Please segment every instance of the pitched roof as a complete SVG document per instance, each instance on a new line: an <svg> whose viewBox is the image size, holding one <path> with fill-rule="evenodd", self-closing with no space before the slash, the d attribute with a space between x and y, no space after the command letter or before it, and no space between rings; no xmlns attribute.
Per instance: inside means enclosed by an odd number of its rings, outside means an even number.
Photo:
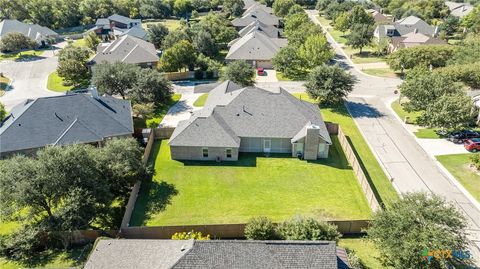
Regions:
<svg viewBox="0 0 480 269"><path fill-rule="evenodd" d="M296 268L308 268L329 269L340 268L340 264L345 265L337 255L338 253L335 242L325 241L264 241L242 240L208 240L204 241L190 240L147 240L112 239L108 240L100 240L91 254L85 265L85 269L133 268L142 269L179 268L265 268L269 269Z"/></svg>
<svg viewBox="0 0 480 269"><path fill-rule="evenodd" d="M18 32L34 40L39 41L46 39L48 37L55 37L59 35L52 30L46 27L41 26L37 24L29 24L14 20L7 19L0 22L0 38L8 33L13 32Z"/></svg>
<svg viewBox="0 0 480 269"><path fill-rule="evenodd" d="M249 6L242 15L244 15L256 10L256 9L260 9L268 13L273 14L273 9L271 7L267 7L266 5L261 4L257 2L255 2Z"/></svg>
<svg viewBox="0 0 480 269"><path fill-rule="evenodd" d="M397 48L404 48L413 47L421 45L438 45L447 44L446 42L439 38L434 37L425 35L420 33L418 33L412 32L400 37L393 37L392 40L392 45Z"/></svg>
<svg viewBox="0 0 480 269"><path fill-rule="evenodd" d="M445 5L449 8L451 15L461 18L469 14L474 8L471 4L467 3L460 3L448 1L447 2L446 0Z"/></svg>
<svg viewBox="0 0 480 269"><path fill-rule="evenodd" d="M434 36L436 33L436 28L428 24L421 19L415 16L410 16L399 20L390 25L378 25L376 31L380 37L387 37L387 30L390 29L394 30L394 36L403 36L409 33L416 31L425 35L430 36Z"/></svg>
<svg viewBox="0 0 480 269"><path fill-rule="evenodd" d="M271 38L261 31L255 30L238 39L237 41L232 44L226 57L227 60L271 60L279 50L287 45L287 39Z"/></svg>
<svg viewBox="0 0 480 269"><path fill-rule="evenodd" d="M243 15L242 17L232 20L232 25L236 27L244 27L248 25L252 22L256 20L260 21L265 24L268 25L275 25L275 26L279 25L279 18L267 12L262 9L254 9L254 10Z"/></svg>
<svg viewBox="0 0 480 269"><path fill-rule="evenodd" d="M142 21L139 19L132 19L118 14L114 14L110 16L107 18L111 21L114 21L119 22L125 24L135 23L139 23Z"/></svg>
<svg viewBox="0 0 480 269"><path fill-rule="evenodd" d="M130 102L107 96L96 99L84 94L69 94L61 96L39 98L35 100L28 100L14 107L8 116L2 123L0 129L0 152L6 152L43 147L49 145L60 145L101 141L107 137L126 135L133 133L133 127Z"/></svg>
<svg viewBox="0 0 480 269"><path fill-rule="evenodd" d="M280 35L280 30L276 27L272 25L267 25L257 20L252 22L248 25L240 30L239 33L240 37L242 37L249 33L253 32L254 31L258 31L262 32L266 35L271 38L278 38Z"/></svg>
<svg viewBox="0 0 480 269"><path fill-rule="evenodd" d="M124 35L119 37L114 41L112 43L104 45L101 44L97 49L97 54L91 60L97 63L106 62L112 63L117 62L138 64L142 63L157 62L159 59L156 52L154 45L141 39L128 35Z"/></svg>
<svg viewBox="0 0 480 269"><path fill-rule="evenodd" d="M245 10L258 3L254 0L243 0L244 6L243 10L244 9Z"/></svg>
<svg viewBox="0 0 480 269"><path fill-rule="evenodd" d="M227 144L233 148L232 140L239 143L239 137L253 137L292 138L308 124L319 126L321 135L327 143L332 143L318 107L310 103L299 100L281 88L276 92L269 91L254 87L239 88L230 82L226 82L213 89L207 99L205 107L201 110L194 113L190 119L181 122L172 135L169 142L170 146L219 146ZM223 133L218 131L217 127L224 127Z"/></svg>
<svg viewBox="0 0 480 269"><path fill-rule="evenodd" d="M115 37L116 36L122 36L127 35L135 37L143 40L147 40L148 36L148 34L143 28L141 25L138 25L128 29L123 29L115 27L113 28Z"/></svg>

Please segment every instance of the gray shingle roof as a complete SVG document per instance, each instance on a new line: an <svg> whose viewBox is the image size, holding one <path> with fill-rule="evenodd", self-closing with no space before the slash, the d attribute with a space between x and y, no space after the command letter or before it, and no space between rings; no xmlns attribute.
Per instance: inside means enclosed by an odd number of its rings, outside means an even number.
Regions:
<svg viewBox="0 0 480 269"><path fill-rule="evenodd" d="M48 97L29 100L14 107L0 127L0 152L7 152L28 149L40 148L49 145L60 145L101 141L107 137L133 134L133 127L130 102L110 97L101 97L97 100L90 96L83 94L69 94L62 96Z"/></svg>
<svg viewBox="0 0 480 269"><path fill-rule="evenodd" d="M155 48L153 44L138 38L128 35L124 35L117 38L116 40L109 44L101 44L97 49L97 54L91 60L97 63L107 62L111 63L118 62L138 64L144 63L157 62L159 59L156 52Z"/></svg>
<svg viewBox="0 0 480 269"><path fill-rule="evenodd" d="M278 26L279 24L279 18L267 12L262 9L256 9L252 11L243 15L242 17L232 20L232 25L236 27L244 27L248 25L252 22L256 20L257 20L267 25L273 25Z"/></svg>
<svg viewBox="0 0 480 269"><path fill-rule="evenodd" d="M273 14L273 9L271 7L267 7L266 5L261 4L257 2L252 3L254 4L249 5L249 6L244 12L242 15L244 15L254 11L258 9L260 9L268 13Z"/></svg>
<svg viewBox="0 0 480 269"><path fill-rule="evenodd" d="M38 42L44 40L49 37L56 37L59 35L52 30L46 27L41 26L37 24L29 24L21 22L17 20L11 20L7 19L0 22L0 38L8 33L13 32L18 32Z"/></svg>
<svg viewBox="0 0 480 269"><path fill-rule="evenodd" d="M286 46L288 42L287 39L271 38L264 33L258 30L254 30L240 38L232 44L226 57L227 60L271 60L280 49L281 48Z"/></svg>
<svg viewBox="0 0 480 269"><path fill-rule="evenodd" d="M141 22L141 20L139 19L132 19L118 14L114 14L112 15L107 18L111 21L114 21L119 22L124 24L137 23Z"/></svg>
<svg viewBox="0 0 480 269"><path fill-rule="evenodd" d="M266 35L271 38L278 38L280 34L280 30L276 27L272 25L267 25L258 21L254 21L239 31L239 35L242 37L249 33L253 31L258 31L262 32Z"/></svg>
<svg viewBox="0 0 480 269"><path fill-rule="evenodd" d="M435 35L435 27L431 26L421 19L414 16L410 16L397 21L390 25L378 25L376 31L379 37L387 37L387 29L394 29L394 36L402 36L412 32L416 31L425 35L431 36Z"/></svg>
<svg viewBox="0 0 480 269"><path fill-rule="evenodd" d="M148 36L148 33L144 30L142 26L138 25L128 29L123 29L115 27L113 28L114 32L114 35L118 36L122 36L127 35L135 37L143 40L147 40Z"/></svg>
<svg viewBox="0 0 480 269"><path fill-rule="evenodd" d="M206 101L206 105L202 110L195 112L189 120L182 121L171 136L169 144L173 146L206 146L207 142L216 146L231 143L232 137L236 141L235 137L254 137L293 138L308 124L319 126L321 135L327 143L331 143L329 135L319 110L318 106L298 99L282 89L277 92L273 92L254 87L249 87L237 89L228 82L220 85L212 91ZM214 128L223 127L228 136ZM211 124L215 120L218 124L214 126Z"/></svg>
<svg viewBox="0 0 480 269"><path fill-rule="evenodd" d="M270 241L224 240L195 241L191 240L144 240L118 239L116 240L100 240L91 254L85 265L84 269L125 269L129 268L142 269L185 268L249 268L264 268L269 269L296 268L339 269L341 259L337 257L337 250L335 242L325 241Z"/></svg>
<svg viewBox="0 0 480 269"><path fill-rule="evenodd" d="M449 9L451 13L451 15L461 18L462 18L467 15L472 11L474 7L468 3L460 3L448 1L446 1L445 4Z"/></svg>

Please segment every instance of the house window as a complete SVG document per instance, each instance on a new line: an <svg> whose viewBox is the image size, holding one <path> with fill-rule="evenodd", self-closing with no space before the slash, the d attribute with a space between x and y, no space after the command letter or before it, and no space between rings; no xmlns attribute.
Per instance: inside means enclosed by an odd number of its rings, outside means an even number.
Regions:
<svg viewBox="0 0 480 269"><path fill-rule="evenodd" d="M232 158L232 149L226 149L226 158Z"/></svg>
<svg viewBox="0 0 480 269"><path fill-rule="evenodd" d="M208 153L208 148L204 148L203 147L202 152L204 158L208 158L209 154Z"/></svg>

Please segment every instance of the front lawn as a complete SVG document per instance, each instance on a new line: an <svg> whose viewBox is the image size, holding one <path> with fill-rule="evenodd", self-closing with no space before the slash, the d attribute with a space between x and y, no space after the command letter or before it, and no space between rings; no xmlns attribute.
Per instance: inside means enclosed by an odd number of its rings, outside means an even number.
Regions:
<svg viewBox="0 0 480 269"><path fill-rule="evenodd" d="M397 193L370 149L356 125L353 119L343 104L338 106L330 107L322 107L321 112L324 120L340 124L343 131L347 137L356 153L359 158L359 160L367 172L366 175L371 183L372 187L377 193L383 203L388 207L391 203L399 198ZM315 103L315 101L308 97L307 93L294 93L295 96L303 100Z"/></svg>
<svg viewBox="0 0 480 269"><path fill-rule="evenodd" d="M73 89L75 87L71 86L66 86L62 83L64 83L64 79L58 75L59 74L55 71L48 76L47 87L48 90L59 92L65 92Z"/></svg>
<svg viewBox="0 0 480 269"><path fill-rule="evenodd" d="M370 75L381 77L396 78L400 77L400 74L396 72L389 68L377 68L373 69L373 68L371 69L362 69L362 73L363 72Z"/></svg>
<svg viewBox="0 0 480 269"><path fill-rule="evenodd" d="M371 218L371 210L354 174L347 162L336 137L332 137L335 145L330 148L330 156L327 160L303 161L286 154L273 154L269 157L265 157L261 154L241 154L238 162L175 161L171 159L169 146L165 140L155 142L150 161L155 166L155 175L151 183L143 183L131 221L132 226L145 225L149 226L236 223L244 223L254 216L268 216L274 221L282 221L298 214L324 217L328 219L347 220Z"/></svg>
<svg viewBox="0 0 480 269"><path fill-rule="evenodd" d="M208 93L205 93L201 95L193 104L194 107L202 107L204 106L206 101L208 97Z"/></svg>
<svg viewBox="0 0 480 269"><path fill-rule="evenodd" d="M437 160L449 171L476 200L480 202L480 177L479 173L469 166L470 164L470 159L469 159L472 154L462 154L444 155L436 156Z"/></svg>
<svg viewBox="0 0 480 269"><path fill-rule="evenodd" d="M341 238L337 244L341 247L347 249L351 251L353 250L360 259L366 269L390 268L392 267L385 267L381 265L378 259L381 256L378 250L375 246L373 242L366 240L368 239L361 238Z"/></svg>
<svg viewBox="0 0 480 269"><path fill-rule="evenodd" d="M24 51L16 53L1 53L0 51L0 60L8 59L11 60L20 60L26 58L36 57L40 57L44 52L44 50L26 50L28 51Z"/></svg>
<svg viewBox="0 0 480 269"><path fill-rule="evenodd" d="M360 50L358 49L354 49L348 46L343 48L344 52L346 53L348 57L350 57L355 64L365 64L370 63L385 62L385 58L386 57L377 55L372 47L366 47L362 49L362 53L360 55Z"/></svg>
<svg viewBox="0 0 480 269"><path fill-rule="evenodd" d="M181 98L181 94L173 94L171 100L166 104L156 109L156 110L152 116L147 118L148 119L138 118L134 118L133 120L134 124L134 128L154 128L158 127L158 126L170 108L171 107L177 103L180 99Z"/></svg>
<svg viewBox="0 0 480 269"><path fill-rule="evenodd" d="M391 105L391 106L394 111L400 118L403 121L407 124L417 124L417 119L421 114L421 112L407 112L403 107L398 101L394 101ZM435 132L439 129L433 128L419 128L414 134L417 138L431 139L442 138Z"/></svg>

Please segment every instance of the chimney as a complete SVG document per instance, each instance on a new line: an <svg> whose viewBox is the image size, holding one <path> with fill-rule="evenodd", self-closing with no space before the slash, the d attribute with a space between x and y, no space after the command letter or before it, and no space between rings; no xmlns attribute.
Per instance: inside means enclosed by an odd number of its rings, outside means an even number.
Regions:
<svg viewBox="0 0 480 269"><path fill-rule="evenodd" d="M304 149L304 159L307 160L316 160L318 156L318 149L320 140L319 135L320 134L320 130L319 126L314 125L310 125L306 127L306 133Z"/></svg>
<svg viewBox="0 0 480 269"><path fill-rule="evenodd" d="M93 98L98 100L99 98L98 92L96 87L95 86L91 86L90 88L91 94Z"/></svg>

